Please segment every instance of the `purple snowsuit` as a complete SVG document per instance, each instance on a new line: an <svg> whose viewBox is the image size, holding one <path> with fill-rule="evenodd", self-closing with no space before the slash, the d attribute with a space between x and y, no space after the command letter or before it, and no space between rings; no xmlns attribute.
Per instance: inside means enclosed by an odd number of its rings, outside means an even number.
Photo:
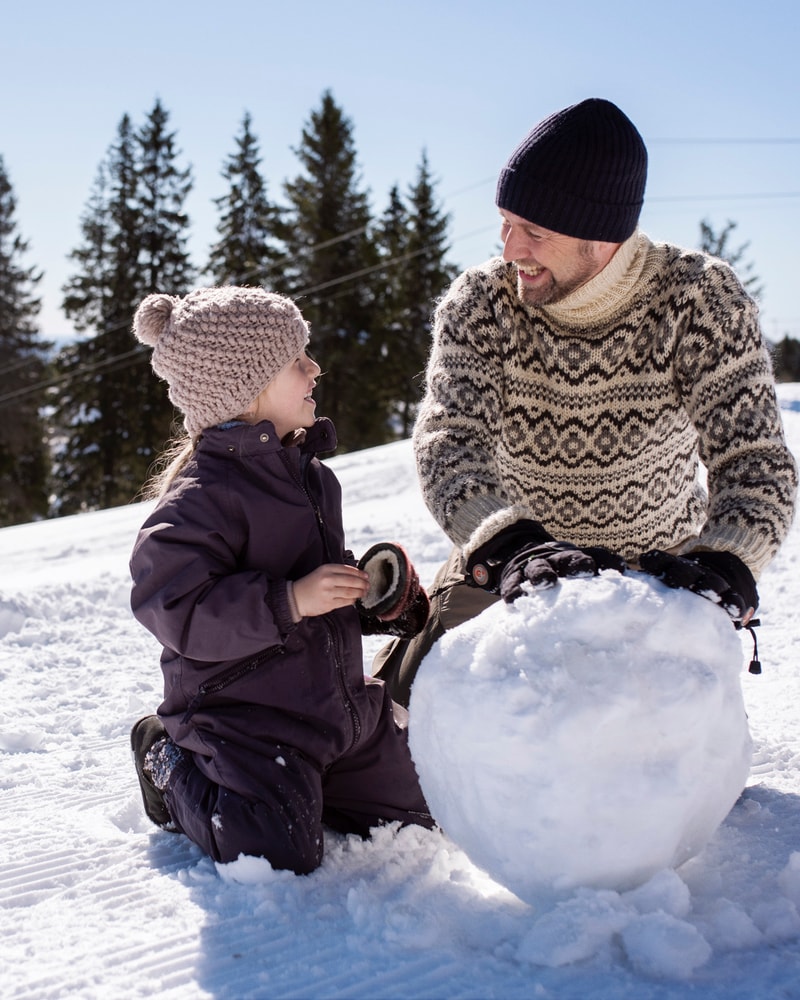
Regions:
<svg viewBox="0 0 800 1000"><path fill-rule="evenodd" d="M292 622L286 581L299 579L324 563L355 562L344 546L340 486L332 471L314 457L337 446L333 423L322 417L309 430L302 446L283 447L270 422L219 427L205 431L190 462L141 527L131 558L133 613L163 645L164 700L158 712L170 736L183 749L164 794L174 824L217 861L234 861L241 853L266 857L274 867L306 874L320 864L323 848L322 825L363 835L382 820L433 826L408 749L405 710L393 704L383 683L364 676L360 618L354 606Z"/></svg>

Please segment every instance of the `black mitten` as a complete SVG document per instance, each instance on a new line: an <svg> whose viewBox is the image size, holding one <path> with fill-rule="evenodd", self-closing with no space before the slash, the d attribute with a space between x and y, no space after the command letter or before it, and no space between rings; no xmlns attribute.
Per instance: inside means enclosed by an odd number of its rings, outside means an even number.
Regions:
<svg viewBox="0 0 800 1000"><path fill-rule="evenodd" d="M501 574L500 593L504 601L511 603L523 593L523 583L528 582L535 591L555 587L559 578L594 576L604 569L613 569L623 574L627 567L625 559L600 546L581 548L566 542L553 541L523 549L508 561Z"/></svg>
<svg viewBox="0 0 800 1000"><path fill-rule="evenodd" d="M429 599L405 550L399 544L384 542L372 546L358 562L358 567L369 575L370 581L367 595L356 603L361 619L362 633L366 635L381 634L410 638L418 634L427 622L430 609Z"/></svg>
<svg viewBox="0 0 800 1000"><path fill-rule="evenodd" d="M506 528L476 550L467 562L468 581L494 593L499 593L507 603L511 603L523 593L522 584L527 581L536 589L546 589L556 585L558 578L595 575L606 568L624 572L626 568L625 560L609 550L599 546L580 548L570 543L557 541L536 521L522 520Z"/></svg>
<svg viewBox="0 0 800 1000"><path fill-rule="evenodd" d="M653 550L642 555L639 560L642 570L654 576L671 588L686 589L722 606L734 622L739 622L751 616L758 606L759 600L755 581L752 574L743 561L731 553L719 551L696 551L676 556L660 550Z"/></svg>
<svg viewBox="0 0 800 1000"><path fill-rule="evenodd" d="M467 583L494 593L499 593L502 572L509 559L526 547L536 546L554 540L539 522L531 520L520 520L503 529L474 551L467 561L466 567Z"/></svg>

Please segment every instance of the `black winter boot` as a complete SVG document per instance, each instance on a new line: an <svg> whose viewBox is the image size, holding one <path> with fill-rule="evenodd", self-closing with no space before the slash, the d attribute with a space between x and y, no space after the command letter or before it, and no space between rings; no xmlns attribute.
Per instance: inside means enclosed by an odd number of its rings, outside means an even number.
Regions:
<svg viewBox="0 0 800 1000"><path fill-rule="evenodd" d="M152 770L152 759L160 749L157 745L160 741L165 749L170 746L180 753L178 748L169 737L165 728L157 715L148 715L138 720L131 730L130 739L137 774L143 799L145 813L154 824L165 830L176 832L176 828L169 813L163 793L154 782Z"/></svg>

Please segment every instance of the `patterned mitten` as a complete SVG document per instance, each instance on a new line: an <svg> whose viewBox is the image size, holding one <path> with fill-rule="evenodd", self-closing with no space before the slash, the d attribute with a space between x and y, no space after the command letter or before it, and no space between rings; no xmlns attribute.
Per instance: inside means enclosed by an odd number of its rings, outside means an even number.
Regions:
<svg viewBox="0 0 800 1000"><path fill-rule="evenodd" d="M357 604L361 620L363 635L384 634L407 638L417 635L427 622L430 609L429 599L406 552L399 544L384 542L373 545L359 560L358 567L370 576L368 593Z"/></svg>

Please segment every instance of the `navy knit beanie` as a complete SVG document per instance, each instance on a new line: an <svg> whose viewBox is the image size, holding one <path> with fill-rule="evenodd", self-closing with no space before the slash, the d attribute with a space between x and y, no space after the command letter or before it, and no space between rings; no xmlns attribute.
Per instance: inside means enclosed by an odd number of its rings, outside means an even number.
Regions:
<svg viewBox="0 0 800 1000"><path fill-rule="evenodd" d="M647 153L643 140L633 123L610 101L593 98L554 113L537 125L514 151L499 176L496 195L497 206L549 230L581 239L620 242L628 238L636 228L643 201L647 168Z"/></svg>

